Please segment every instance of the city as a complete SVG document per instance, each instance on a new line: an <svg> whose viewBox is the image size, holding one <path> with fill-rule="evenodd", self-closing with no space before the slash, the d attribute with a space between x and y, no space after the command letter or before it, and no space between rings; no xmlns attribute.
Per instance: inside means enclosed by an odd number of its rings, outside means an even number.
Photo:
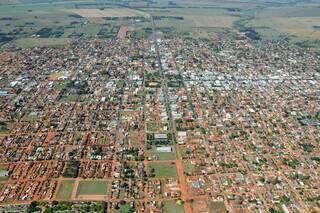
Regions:
<svg viewBox="0 0 320 213"><path fill-rule="evenodd" d="M0 53L0 147L0 212L12 211L23 212L35 205L38 210L48 208L53 212L68 210L75 212L219 212L320 212L320 101L320 53L313 49L306 49L285 41L270 41L252 40L243 33L221 32L212 40L168 36L156 30L156 23L151 16L150 26L152 35L141 39L132 38L127 28L121 27L115 39L79 38L62 48L40 47Z"/></svg>

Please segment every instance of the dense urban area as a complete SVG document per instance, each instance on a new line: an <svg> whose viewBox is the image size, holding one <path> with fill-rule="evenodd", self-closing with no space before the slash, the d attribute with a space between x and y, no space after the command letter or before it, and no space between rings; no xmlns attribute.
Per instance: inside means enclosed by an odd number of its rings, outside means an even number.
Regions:
<svg viewBox="0 0 320 213"><path fill-rule="evenodd" d="M147 16L144 21L149 25L145 30L150 34L138 37L130 27L120 26L114 37L107 38L91 37L79 37L60 47L36 47L17 49L11 47L0 54L0 212L133 212L168 213L269 212L320 212L320 206L320 92L320 53L318 49L302 47L285 39L273 40L254 39L255 32L227 31L216 32L211 39L174 36L163 31L157 27L159 17ZM138 22L142 17L132 19Z"/></svg>

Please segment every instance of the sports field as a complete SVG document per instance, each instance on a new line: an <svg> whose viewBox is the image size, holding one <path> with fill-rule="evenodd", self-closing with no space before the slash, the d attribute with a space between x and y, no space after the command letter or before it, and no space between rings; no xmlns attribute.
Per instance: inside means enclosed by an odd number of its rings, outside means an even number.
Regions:
<svg viewBox="0 0 320 213"><path fill-rule="evenodd" d="M80 181L77 190L77 197L82 199L87 198L92 198L93 196L97 196L97 198L101 198L101 196L105 196L107 193L107 189L108 185L106 181L98 180L82 180L84 181Z"/></svg>
<svg viewBox="0 0 320 213"><path fill-rule="evenodd" d="M73 180L65 180L61 181L61 182L56 195L56 199L66 200L71 199L71 197L75 181Z"/></svg>

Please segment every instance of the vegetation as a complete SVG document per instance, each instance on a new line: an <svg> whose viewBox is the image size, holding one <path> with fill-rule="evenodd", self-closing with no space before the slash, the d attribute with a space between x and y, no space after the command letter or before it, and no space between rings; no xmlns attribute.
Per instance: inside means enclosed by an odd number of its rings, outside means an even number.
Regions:
<svg viewBox="0 0 320 213"><path fill-rule="evenodd" d="M78 161L69 161L67 164L67 166L65 172L63 174L64 177L72 178L76 178L78 176L78 172L80 164L80 162Z"/></svg>
<svg viewBox="0 0 320 213"><path fill-rule="evenodd" d="M148 176L153 177L161 178L166 177L176 177L177 175L177 171L175 163L149 163L148 166Z"/></svg>
<svg viewBox="0 0 320 213"><path fill-rule="evenodd" d="M107 191L107 182L105 181L94 180L92 181L86 180L84 181L80 181L77 190L77 196L84 195L106 195Z"/></svg>
<svg viewBox="0 0 320 213"><path fill-rule="evenodd" d="M70 199L71 197L74 185L75 180L64 180L63 182L62 180L58 189L56 197L57 199L66 200Z"/></svg>
<svg viewBox="0 0 320 213"><path fill-rule="evenodd" d="M175 213L177 212L182 213L184 212L184 208L183 205L178 205L175 200L170 200L172 201L168 201L164 202L163 208L163 212L170 213Z"/></svg>

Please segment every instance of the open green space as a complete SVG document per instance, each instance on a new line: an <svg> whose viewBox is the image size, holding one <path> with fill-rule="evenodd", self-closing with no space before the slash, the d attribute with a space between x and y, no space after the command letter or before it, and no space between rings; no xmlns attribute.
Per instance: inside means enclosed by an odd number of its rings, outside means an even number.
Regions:
<svg viewBox="0 0 320 213"><path fill-rule="evenodd" d="M5 164L0 164L0 170L4 170L8 169L8 166Z"/></svg>
<svg viewBox="0 0 320 213"><path fill-rule="evenodd" d="M183 165L183 170L185 174L187 174L191 175L195 170L195 167L197 167L193 164L188 163L184 162Z"/></svg>
<svg viewBox="0 0 320 213"><path fill-rule="evenodd" d="M148 174L149 176L153 176L158 178L171 177L175 177L178 175L175 163L148 163Z"/></svg>
<svg viewBox="0 0 320 213"><path fill-rule="evenodd" d="M132 206L128 203L121 203L119 206L118 213L125 213L134 212L134 206Z"/></svg>
<svg viewBox="0 0 320 213"><path fill-rule="evenodd" d="M147 122L147 131L152 132L158 132L162 133L163 132L167 132L169 127L169 124L166 122Z"/></svg>
<svg viewBox="0 0 320 213"><path fill-rule="evenodd" d="M77 101L79 100L79 95L75 94L68 94L70 95L65 95L60 98L60 101L64 102Z"/></svg>
<svg viewBox="0 0 320 213"><path fill-rule="evenodd" d="M58 189L58 191L56 195L56 199L67 200L71 198L72 193L74 185L75 180L63 180L63 182L62 180Z"/></svg>
<svg viewBox="0 0 320 213"><path fill-rule="evenodd" d="M208 202L208 206L210 210L210 212L215 213L222 213L227 211L225 206L224 203L225 202Z"/></svg>
<svg viewBox="0 0 320 213"><path fill-rule="evenodd" d="M178 213L176 212L183 213L184 211L184 206L182 204L178 204L177 201L173 200L169 200L171 201L165 201L163 207L163 212L170 213Z"/></svg>
<svg viewBox="0 0 320 213"><path fill-rule="evenodd" d="M1 122L0 125L0 133L6 133L8 132L14 127L15 123L13 122Z"/></svg>
<svg viewBox="0 0 320 213"><path fill-rule="evenodd" d="M0 177L0 181L6 181L10 178L7 176L2 176L4 177Z"/></svg>
<svg viewBox="0 0 320 213"><path fill-rule="evenodd" d="M77 190L77 196L84 195L106 195L107 193L107 183L106 181L92 180L83 180L85 181L80 181Z"/></svg>

